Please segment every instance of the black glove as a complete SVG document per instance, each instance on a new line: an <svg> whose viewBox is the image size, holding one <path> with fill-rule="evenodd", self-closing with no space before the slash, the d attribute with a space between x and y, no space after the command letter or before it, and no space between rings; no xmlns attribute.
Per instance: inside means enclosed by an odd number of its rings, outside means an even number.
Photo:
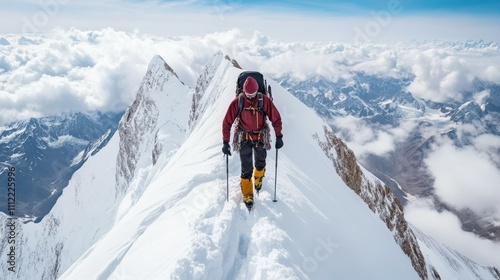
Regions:
<svg viewBox="0 0 500 280"><path fill-rule="evenodd" d="M231 148L228 142L224 142L223 145L222 152L226 155L232 156L231 155Z"/></svg>
<svg viewBox="0 0 500 280"><path fill-rule="evenodd" d="M276 137L276 139L275 148L278 149L282 148L284 144L282 138L284 136L280 136Z"/></svg>

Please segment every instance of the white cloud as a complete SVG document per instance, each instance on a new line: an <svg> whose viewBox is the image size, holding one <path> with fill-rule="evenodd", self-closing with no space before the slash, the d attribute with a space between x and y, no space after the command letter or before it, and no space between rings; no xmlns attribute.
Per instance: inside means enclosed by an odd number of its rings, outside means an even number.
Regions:
<svg viewBox="0 0 500 280"><path fill-rule="evenodd" d="M485 105L485 100L489 97L490 93L490 90L482 90L484 91L474 93L473 96L475 102L481 106Z"/></svg>
<svg viewBox="0 0 500 280"><path fill-rule="evenodd" d="M415 76L413 82L408 86L408 90L418 97L428 100L440 102L451 100L454 101L461 101L463 92L472 89L473 76L468 71L461 61L448 52L441 50L436 50L432 49L427 51L421 52L415 50L409 54L404 63L411 63L412 72Z"/></svg>
<svg viewBox="0 0 500 280"><path fill-rule="evenodd" d="M472 210L480 216L492 216L500 220L500 175L500 171L490 159L489 154L470 146L462 148L458 148L447 141L435 147L433 152L426 158L425 162L431 173L435 179L434 187L436 195L444 202L452 206L457 209L467 208ZM499 137L483 137L478 140L478 145L484 148L489 149L483 145Z"/></svg>
<svg viewBox="0 0 500 280"><path fill-rule="evenodd" d="M4 111L8 110L11 114L0 114L0 124L18 119L48 115L71 111L88 111L97 110L112 111L123 110L132 102L150 60L156 54L160 54L187 85L194 86L199 71L214 53L220 49L226 49L226 45L233 45L238 39L240 31L234 30L223 33L210 34L202 37L165 38L120 32L109 29L98 31L62 30L60 29L49 35L30 35L37 40L37 44L19 44L20 35L6 35L2 37L10 43L0 46L0 61L4 61L5 71L0 74L0 110Z"/></svg>
<svg viewBox="0 0 500 280"><path fill-rule="evenodd" d="M403 122L400 126L396 127L382 126L378 127L365 122L365 120L350 116L343 117L336 117L331 123L338 129L337 133L355 153L358 158L362 158L370 154L382 156L394 150L398 142L405 140L418 123L413 120L408 120ZM435 135L435 132L428 132L432 135Z"/></svg>
<svg viewBox="0 0 500 280"><path fill-rule="evenodd" d="M473 143L476 150L480 153L488 155L493 162L496 163L497 167L500 168L500 136L489 134L482 134L475 138Z"/></svg>
<svg viewBox="0 0 500 280"><path fill-rule="evenodd" d="M405 211L405 218L412 224L424 232L447 246L456 250L462 254L478 263L483 265L500 267L500 243L478 237L472 233L463 231L459 219L452 213L447 211L437 212L431 201L418 200L406 206Z"/></svg>
<svg viewBox="0 0 500 280"><path fill-rule="evenodd" d="M395 137L388 131L381 129L374 128L373 126L364 122L364 120L351 116L347 116L343 117L338 117L333 120L333 125L339 129L336 133L347 142L346 143L355 153L360 158L368 154L383 155L393 150L395 146Z"/></svg>
<svg viewBox="0 0 500 280"><path fill-rule="evenodd" d="M495 82L500 80L500 68L497 66L499 65L485 65L484 71L483 72L481 76L482 77L489 81Z"/></svg>
<svg viewBox="0 0 500 280"><path fill-rule="evenodd" d="M129 102L132 95L131 88L122 89L132 82L135 88L140 81L144 69L132 66L134 58L122 53L131 45L123 38L101 44L93 42L92 34L100 36L105 36L118 33L104 30L100 32L83 32L78 31L62 32L48 38L42 38L40 44L18 45L19 36L10 36L6 37L12 44L0 48L0 55L18 63L12 63L10 71L1 74L0 95L1 102L0 109L18 111L19 113L3 115L1 121L9 121L19 118L26 117L25 110L31 110L31 116L47 115L70 111L108 110L114 108L123 109ZM74 35L81 35L85 33L88 37L83 40ZM129 36L122 33L123 37Z"/></svg>
<svg viewBox="0 0 500 280"><path fill-rule="evenodd" d="M448 101L461 101L464 95L473 90L474 81L479 80L500 83L500 69L495 65L500 64L499 47L494 44L477 45L472 47L469 43L460 43L396 44L358 44L336 43L287 43L274 41L266 37L264 41L252 40L249 44L238 49L237 58L253 68L258 68L280 79L285 73L299 81L320 75L332 81L340 79L350 80L356 72L363 72L374 76L414 79L407 88L414 96L429 100L441 102Z"/></svg>
<svg viewBox="0 0 500 280"><path fill-rule="evenodd" d="M499 82L500 70L496 65L500 62L500 58L498 54L498 46L493 45L493 49L489 46L474 50L469 48L465 45L435 46L430 45L426 46L421 46L407 52L400 52L401 56L398 61L402 67L410 69L415 78L407 89L416 96L424 99L438 102L451 101L462 101L463 95L473 89L473 84L477 78L484 81Z"/></svg>
<svg viewBox="0 0 500 280"><path fill-rule="evenodd" d="M25 117L29 115L36 116L67 110L122 110L131 102L150 59L156 54L160 54L188 86L194 86L199 71L216 51L221 50L237 60L246 69L259 70L279 80L284 75L289 75L300 81L319 75L333 81L341 79L349 81L357 72L386 77L415 77L409 88L416 96L433 100L460 100L463 93L471 88L475 78L500 83L500 57L498 47L490 44L471 46L462 43L394 44L362 44L307 42L289 42L279 41L262 32L252 32L246 35L244 30L234 29L197 36L167 37L148 35L138 31L128 33L107 29L88 31L56 29L44 35L3 35L0 47L0 108L14 113L0 116L0 123ZM47 108L43 105L56 96L65 100ZM390 148L374 142L375 148L381 152ZM223 19L229 21L233 15ZM48 76L58 78L49 80Z"/></svg>

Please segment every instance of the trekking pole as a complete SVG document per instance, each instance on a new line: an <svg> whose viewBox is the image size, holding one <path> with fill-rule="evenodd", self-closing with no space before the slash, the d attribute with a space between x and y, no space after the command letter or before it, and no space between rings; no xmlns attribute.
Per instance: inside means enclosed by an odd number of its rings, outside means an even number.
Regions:
<svg viewBox="0 0 500 280"><path fill-rule="evenodd" d="M276 196L277 180L277 176L278 160L278 149L276 149L276 154L275 171L275 180L274 197L273 202L277 202Z"/></svg>
<svg viewBox="0 0 500 280"><path fill-rule="evenodd" d="M228 165L228 156L226 153L226 168L227 182L227 186L226 190L227 196L226 194L227 198L227 203L229 200L229 193L228 195L229 189L229 180Z"/></svg>

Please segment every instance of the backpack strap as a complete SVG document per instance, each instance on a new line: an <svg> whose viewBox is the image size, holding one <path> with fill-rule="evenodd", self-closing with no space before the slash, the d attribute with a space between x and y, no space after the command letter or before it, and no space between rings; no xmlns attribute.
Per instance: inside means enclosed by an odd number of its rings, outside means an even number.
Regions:
<svg viewBox="0 0 500 280"><path fill-rule="evenodd" d="M239 94L238 96L239 100L238 105L238 112L237 117L239 120L242 110L243 110L244 102L243 94Z"/></svg>
<svg viewBox="0 0 500 280"><path fill-rule="evenodd" d="M258 92L257 95L258 100L258 104L257 108L260 113L265 116L264 110L263 107L263 94L260 92Z"/></svg>

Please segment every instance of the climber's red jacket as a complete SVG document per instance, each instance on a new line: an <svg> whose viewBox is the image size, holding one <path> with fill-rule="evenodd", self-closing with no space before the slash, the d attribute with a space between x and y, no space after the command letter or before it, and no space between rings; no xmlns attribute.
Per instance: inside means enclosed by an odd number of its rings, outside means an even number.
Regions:
<svg viewBox="0 0 500 280"><path fill-rule="evenodd" d="M265 123L264 116L257 111L258 103L258 96L250 100L243 94L241 98L244 98L244 105L240 117L240 130L255 132L248 134L252 141L258 141L258 132L263 128ZM276 137L282 136L282 124L281 117L278 110L268 96L262 94L263 100L263 110L268 119L270 120L274 129ZM223 120L222 126L223 142L229 142L231 128L238 114L238 109L239 97L236 97L230 104Z"/></svg>

